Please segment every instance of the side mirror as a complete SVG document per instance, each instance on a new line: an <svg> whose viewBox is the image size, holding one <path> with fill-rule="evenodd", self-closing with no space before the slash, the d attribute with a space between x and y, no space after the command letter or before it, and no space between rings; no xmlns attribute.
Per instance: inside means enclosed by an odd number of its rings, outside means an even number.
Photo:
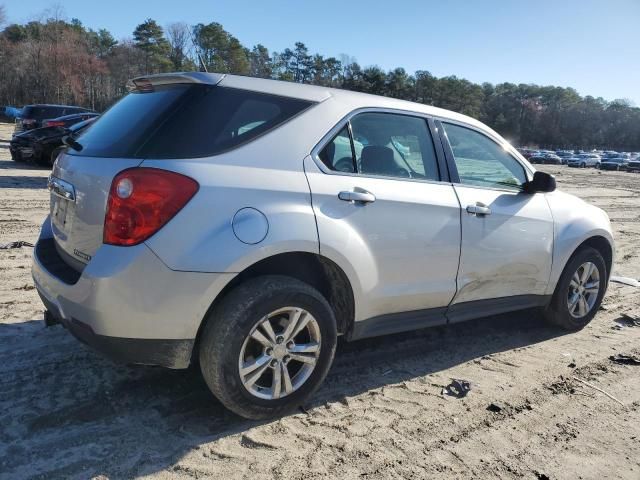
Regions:
<svg viewBox="0 0 640 480"><path fill-rule="evenodd" d="M525 193L549 192L553 192L556 188L556 181L554 176L544 172L540 171L536 171L534 174L533 179L523 185Z"/></svg>

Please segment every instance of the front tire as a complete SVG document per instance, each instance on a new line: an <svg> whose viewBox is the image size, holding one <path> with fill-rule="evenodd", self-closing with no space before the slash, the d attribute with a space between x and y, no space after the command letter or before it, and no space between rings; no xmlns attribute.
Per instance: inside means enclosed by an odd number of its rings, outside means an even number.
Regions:
<svg viewBox="0 0 640 480"><path fill-rule="evenodd" d="M593 319L599 308L606 290L608 275L605 262L601 254L596 249L589 247L583 247L574 254L566 265L557 285L551 301L545 311L545 318L551 324L570 331L577 331L582 329Z"/></svg>
<svg viewBox="0 0 640 480"><path fill-rule="evenodd" d="M200 343L199 357L202 374L213 394L229 409L241 416L251 419L264 419L282 415L291 411L305 402L321 384L329 371L335 352L337 337L335 316L326 299L314 288L298 280L282 276L263 276L250 279L233 290L209 313Z"/></svg>

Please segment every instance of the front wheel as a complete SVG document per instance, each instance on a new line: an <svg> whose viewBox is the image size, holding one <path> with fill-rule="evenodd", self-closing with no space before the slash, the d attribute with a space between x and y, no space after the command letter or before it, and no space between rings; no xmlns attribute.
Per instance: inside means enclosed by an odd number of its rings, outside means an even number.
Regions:
<svg viewBox="0 0 640 480"><path fill-rule="evenodd" d="M608 276L604 259L598 251L590 247L584 247L576 252L566 266L560 278L550 303L545 311L545 316L548 322L567 330L576 331L585 327L593 318L599 308L606 290Z"/></svg>
<svg viewBox="0 0 640 480"><path fill-rule="evenodd" d="M335 316L326 299L315 289L299 280L282 276L264 276L251 279L235 288L213 310L207 319L200 343L199 357L202 374L211 391L226 407L245 418L263 419L285 414L300 405L312 395L326 377L334 357L337 337Z"/></svg>

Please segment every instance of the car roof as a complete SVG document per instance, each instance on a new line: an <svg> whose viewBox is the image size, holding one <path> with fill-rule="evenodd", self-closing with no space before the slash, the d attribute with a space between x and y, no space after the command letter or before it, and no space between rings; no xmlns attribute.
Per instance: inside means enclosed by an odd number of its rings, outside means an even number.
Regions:
<svg viewBox="0 0 640 480"><path fill-rule="evenodd" d="M176 83L187 83L215 85L261 92L279 96L290 97L316 102L322 102L330 98L349 103L354 109L363 108L381 108L420 113L452 120L471 125L500 137L495 131L477 120L468 116L444 109L413 102L375 95L327 87L283 81L219 73L191 72L179 72L136 77L128 82L129 90L146 85L164 85Z"/></svg>
<svg viewBox="0 0 640 480"><path fill-rule="evenodd" d="M87 111L88 112L83 112L71 114L66 115L58 117L52 120L67 120L88 115L98 116L99 114L95 112Z"/></svg>
<svg viewBox="0 0 640 480"><path fill-rule="evenodd" d="M26 105L22 108L34 107L36 108L43 107L47 107L66 108L85 108L73 105L50 104L29 104L31 105Z"/></svg>

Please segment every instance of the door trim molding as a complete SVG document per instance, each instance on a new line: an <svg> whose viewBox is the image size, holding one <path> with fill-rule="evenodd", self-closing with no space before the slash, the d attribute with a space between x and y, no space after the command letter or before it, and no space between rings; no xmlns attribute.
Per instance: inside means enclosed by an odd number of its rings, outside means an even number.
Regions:
<svg viewBox="0 0 640 480"><path fill-rule="evenodd" d="M348 340L353 340L386 335L471 320L526 309L546 306L551 300L552 295L517 295L512 296L466 302L443 307L386 314L355 322L351 331L347 336Z"/></svg>
<svg viewBox="0 0 640 480"><path fill-rule="evenodd" d="M355 322L348 338L352 340L386 335L446 324L447 320L446 315L447 307L440 307L436 308L386 314Z"/></svg>
<svg viewBox="0 0 640 480"><path fill-rule="evenodd" d="M546 306L551 299L551 295L538 295L528 294L526 295L519 295L463 302L450 305L446 314L449 323L456 323L478 318L531 308Z"/></svg>

